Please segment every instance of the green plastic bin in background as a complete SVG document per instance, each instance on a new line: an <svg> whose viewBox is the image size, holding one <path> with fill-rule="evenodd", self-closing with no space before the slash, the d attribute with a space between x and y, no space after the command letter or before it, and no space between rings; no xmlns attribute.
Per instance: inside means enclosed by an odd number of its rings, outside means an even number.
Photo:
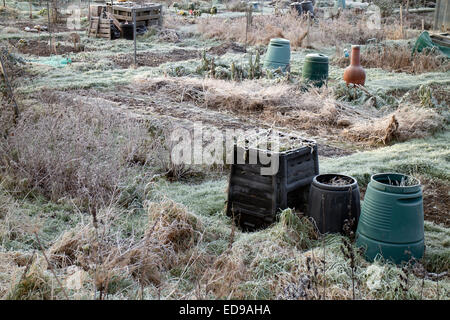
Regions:
<svg viewBox="0 0 450 320"><path fill-rule="evenodd" d="M327 83L328 77L329 64L329 60L326 55L320 54L314 53L316 54L310 54L306 55L303 66L302 70L302 74L303 80L307 83L309 83L319 87Z"/></svg>
<svg viewBox="0 0 450 320"><path fill-rule="evenodd" d="M282 72L289 71L290 63L290 41L286 39L280 38L274 38L270 40L270 42L267 51L265 55L264 64L264 68L269 69L276 69L281 68Z"/></svg>
<svg viewBox="0 0 450 320"><path fill-rule="evenodd" d="M382 173L373 175L366 191L356 234L356 245L365 249L365 258L369 261L373 261L378 255L397 264L409 261L413 258L418 259L422 258L424 253L424 219L422 189L420 183L417 179L402 174L392 173ZM408 184L402 186L401 181L409 180Z"/></svg>

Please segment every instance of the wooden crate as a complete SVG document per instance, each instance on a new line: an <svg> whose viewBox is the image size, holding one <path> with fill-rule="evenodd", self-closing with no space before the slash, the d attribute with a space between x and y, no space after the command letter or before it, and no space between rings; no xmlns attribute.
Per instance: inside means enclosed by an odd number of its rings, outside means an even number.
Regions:
<svg viewBox="0 0 450 320"><path fill-rule="evenodd" d="M162 25L162 4L149 3L140 5L130 2L114 3L112 6L111 2L107 2L106 5L107 7L107 11L111 13L116 19L122 23L127 22L132 24L133 20L132 10L134 7L136 14L136 25L143 25L147 26L154 25Z"/></svg>
<svg viewBox="0 0 450 320"><path fill-rule="evenodd" d="M249 164L249 160L254 149L245 149L234 145L234 159L229 178L227 209L227 215L235 218L236 223L244 230L255 230L266 227L276 221L277 215L282 209L289 208L305 209L310 185L314 176L319 174L319 168L317 146L315 142L310 140L310 145L294 150L278 153L279 159L279 169L276 174L265 176L260 174L260 169L267 166L263 165L258 157L257 164ZM238 159L246 159L244 164L238 164Z"/></svg>
<svg viewBox="0 0 450 320"><path fill-rule="evenodd" d="M106 9L106 5L94 4L90 6L90 17L99 17L101 13L104 8Z"/></svg>
<svg viewBox="0 0 450 320"><path fill-rule="evenodd" d="M112 19L108 19L96 17L91 17L91 20L89 28L89 36L92 37L99 37L109 39L111 39L111 29Z"/></svg>

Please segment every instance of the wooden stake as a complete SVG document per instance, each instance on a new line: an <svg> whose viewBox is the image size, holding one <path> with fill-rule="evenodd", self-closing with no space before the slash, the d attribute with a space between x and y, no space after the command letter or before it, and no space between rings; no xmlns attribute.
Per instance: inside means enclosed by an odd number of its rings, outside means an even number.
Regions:
<svg viewBox="0 0 450 320"><path fill-rule="evenodd" d="M48 30L50 37L50 51L52 50L53 46L53 42L51 29L50 12L50 8L49 1L47 0L47 7L48 23Z"/></svg>
<svg viewBox="0 0 450 320"><path fill-rule="evenodd" d="M424 31L424 19L421 20L422 26L422 31Z"/></svg>
<svg viewBox="0 0 450 320"><path fill-rule="evenodd" d="M252 23L252 8L250 5L247 7L246 16L246 27L245 44L245 52L247 52L247 46L248 34L250 27Z"/></svg>
<svg viewBox="0 0 450 320"><path fill-rule="evenodd" d="M134 66L136 69L137 65L137 61L136 46L136 12L134 8L132 9L133 19L133 28L134 46Z"/></svg>
<svg viewBox="0 0 450 320"><path fill-rule="evenodd" d="M29 0L29 18L32 19L32 0Z"/></svg>
<svg viewBox="0 0 450 320"><path fill-rule="evenodd" d="M308 10L307 15L307 29L306 33L307 31L306 38L306 48L309 48L310 46L310 39L309 35L310 25L310 13Z"/></svg>
<svg viewBox="0 0 450 320"><path fill-rule="evenodd" d="M403 17L402 8L402 4L400 4L400 19L401 35L402 39L404 38L403 27Z"/></svg>

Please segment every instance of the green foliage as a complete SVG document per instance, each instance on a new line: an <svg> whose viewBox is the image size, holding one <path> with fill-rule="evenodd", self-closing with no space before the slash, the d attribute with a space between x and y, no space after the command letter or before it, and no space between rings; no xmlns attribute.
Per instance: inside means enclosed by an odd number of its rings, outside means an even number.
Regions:
<svg viewBox="0 0 450 320"><path fill-rule="evenodd" d="M383 92L382 90L377 90L377 92L371 92L366 88L364 89L356 86L350 85L345 84L347 83L340 81L334 88L334 95L336 99L340 101L351 102L352 104L359 105L366 103L369 103L373 106L379 108L385 106L398 106L398 102L396 98Z"/></svg>
<svg viewBox="0 0 450 320"><path fill-rule="evenodd" d="M45 8L41 9L38 13L38 15L43 16L47 16L47 8Z"/></svg>
<svg viewBox="0 0 450 320"><path fill-rule="evenodd" d="M198 75L207 76L212 78L237 81L241 81L245 79L259 79L265 76L262 69L259 50L255 52L255 58L253 58L253 53L249 54L247 63L239 63L233 60L230 62L220 61L216 61L214 57L207 56L205 49L202 53L200 63L195 71Z"/></svg>
<svg viewBox="0 0 450 320"><path fill-rule="evenodd" d="M417 93L420 99L421 105L424 107L433 108L431 107L436 107L438 104L436 100L433 96L433 94L432 90L429 86L421 85L417 91Z"/></svg>

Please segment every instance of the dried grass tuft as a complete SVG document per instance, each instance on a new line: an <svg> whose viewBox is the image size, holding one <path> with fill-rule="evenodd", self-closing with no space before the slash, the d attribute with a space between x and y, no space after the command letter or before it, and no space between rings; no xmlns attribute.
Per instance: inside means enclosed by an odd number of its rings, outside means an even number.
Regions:
<svg viewBox="0 0 450 320"><path fill-rule="evenodd" d="M403 106L396 111L382 118L357 124L343 131L342 134L345 138L355 141L360 141L367 142L371 144L387 144L393 140L400 141L404 141L415 138L420 138L425 137L439 130L443 129L445 120L442 116L432 109L424 108L420 108L409 106Z"/></svg>

